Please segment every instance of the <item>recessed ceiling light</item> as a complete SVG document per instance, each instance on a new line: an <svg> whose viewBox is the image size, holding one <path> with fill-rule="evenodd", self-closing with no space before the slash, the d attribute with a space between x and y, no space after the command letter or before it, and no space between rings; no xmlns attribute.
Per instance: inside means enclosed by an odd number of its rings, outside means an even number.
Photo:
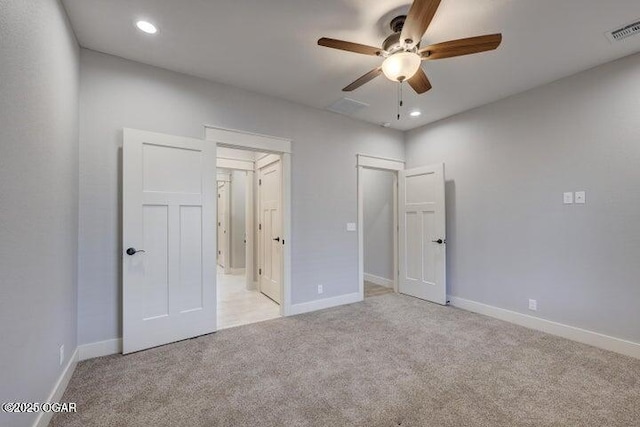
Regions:
<svg viewBox="0 0 640 427"><path fill-rule="evenodd" d="M421 112L417 110L410 112L410 116L413 117L417 117L421 115Z"/></svg>
<svg viewBox="0 0 640 427"><path fill-rule="evenodd" d="M156 26L149 22L147 21L141 20L136 22L136 24L137 28L144 32L148 34L153 34L157 33L157 30Z"/></svg>

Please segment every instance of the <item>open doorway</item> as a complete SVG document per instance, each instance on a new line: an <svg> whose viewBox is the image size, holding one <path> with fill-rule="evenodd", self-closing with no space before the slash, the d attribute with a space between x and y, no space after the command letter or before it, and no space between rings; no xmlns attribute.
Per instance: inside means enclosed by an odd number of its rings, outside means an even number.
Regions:
<svg viewBox="0 0 640 427"><path fill-rule="evenodd" d="M218 190L217 219L217 311L218 328L222 329L281 317L282 249L280 232L282 220L280 195L281 181L280 156L254 151L219 147L217 153L217 186Z"/></svg>
<svg viewBox="0 0 640 427"><path fill-rule="evenodd" d="M229 175L227 189L233 192L233 171L245 172L247 199L255 208L256 164L260 152L277 155L281 165L280 198L280 217L276 220L282 261L279 268L281 304L264 296L274 310L269 318L292 314L291 293L291 140L205 126L205 140L132 129L123 129L123 241L125 245L123 252L123 353L129 353L210 333L222 328L267 319L253 317L220 322L219 312L238 313L232 306L224 303L232 299L224 293L233 289L254 291L253 296L262 296L256 290L259 269L254 252L257 233L254 209L245 209L246 232L245 274L235 277L236 287L219 291L219 276L237 276L216 267L219 262L230 269L233 264L232 249L227 249L227 256L218 259L217 222L218 168ZM239 159L225 159L222 149L217 156L218 148L243 148L246 156ZM233 225L230 219L226 225L232 231ZM248 312L257 312L251 304Z"/></svg>
<svg viewBox="0 0 640 427"><path fill-rule="evenodd" d="M394 190L396 183L395 172L387 170L364 168L361 175L363 182L363 205L364 263L364 298L383 295L394 291L394 211L395 207Z"/></svg>
<svg viewBox="0 0 640 427"><path fill-rule="evenodd" d="M388 159L364 155L357 155L358 183L358 228L359 250L359 291L362 298L374 297L398 291L398 186L398 171L404 170L404 162L398 160Z"/></svg>

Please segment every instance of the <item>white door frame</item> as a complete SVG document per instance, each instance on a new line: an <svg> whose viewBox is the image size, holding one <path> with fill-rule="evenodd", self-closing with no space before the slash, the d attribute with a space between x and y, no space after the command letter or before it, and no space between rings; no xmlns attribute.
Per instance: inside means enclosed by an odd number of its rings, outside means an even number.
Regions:
<svg viewBox="0 0 640 427"><path fill-rule="evenodd" d="M225 174L217 173L217 183L223 183L228 187L226 187L224 204L225 208L224 217L224 221L227 232L224 237L225 244L224 263L224 274L231 274L232 270L230 264L231 241L230 218L230 204L232 187L231 182L231 174ZM220 206L218 202L217 206L218 210Z"/></svg>
<svg viewBox="0 0 640 427"><path fill-rule="evenodd" d="M400 160L362 154L356 154L357 180L357 209L358 251L358 275L360 300L364 300L364 192L363 169L373 169L393 172L393 286L394 292L398 292L398 283L399 279L398 270L399 265L398 256L398 171L405 169L405 162Z"/></svg>
<svg viewBox="0 0 640 427"><path fill-rule="evenodd" d="M221 146L276 154L280 155L282 163L282 217L283 223L281 228L285 244L283 246L282 287L281 291L282 301L280 308L280 315L287 316L291 314L292 297L291 286L291 249L292 235L291 224L292 220L291 209L291 183L292 141L287 139L251 133L208 125L204 125L204 139Z"/></svg>
<svg viewBox="0 0 640 427"><path fill-rule="evenodd" d="M230 158L217 157L216 168L233 170L246 172L245 197L245 277L246 284L245 285L247 290L256 290L256 284L254 281L254 236L253 232L254 226L254 176L255 162L251 160Z"/></svg>

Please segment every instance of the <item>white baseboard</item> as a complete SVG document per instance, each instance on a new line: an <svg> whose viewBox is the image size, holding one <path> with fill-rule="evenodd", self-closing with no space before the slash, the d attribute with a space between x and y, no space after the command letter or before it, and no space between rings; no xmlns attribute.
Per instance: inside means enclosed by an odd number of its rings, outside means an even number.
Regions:
<svg viewBox="0 0 640 427"><path fill-rule="evenodd" d="M465 310L485 315L532 329L537 330L603 349L640 359L640 343L633 342L591 331L520 313L453 296L449 296L450 305Z"/></svg>
<svg viewBox="0 0 640 427"><path fill-rule="evenodd" d="M88 359L121 353L122 351L122 339L118 338L104 341L86 344L78 346L79 357L79 361L87 360Z"/></svg>
<svg viewBox="0 0 640 427"><path fill-rule="evenodd" d="M48 397L45 402L59 402L63 395L74 372L78 362L78 358L79 352L77 347L70 358ZM35 427L46 427L50 422L54 414L53 412L39 412L39 413L33 425Z"/></svg>
<svg viewBox="0 0 640 427"><path fill-rule="evenodd" d="M364 280L378 285L390 288L394 288L394 284L393 280L367 273L364 273L363 278L364 276Z"/></svg>
<svg viewBox="0 0 640 427"><path fill-rule="evenodd" d="M314 311L333 307L363 301L361 296L358 292L329 298L291 305L289 315L295 315Z"/></svg>

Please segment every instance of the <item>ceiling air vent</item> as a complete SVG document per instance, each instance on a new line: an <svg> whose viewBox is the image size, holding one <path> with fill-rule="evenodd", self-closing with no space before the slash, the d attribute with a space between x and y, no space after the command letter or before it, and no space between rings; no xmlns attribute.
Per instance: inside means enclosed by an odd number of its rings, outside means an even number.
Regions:
<svg viewBox="0 0 640 427"><path fill-rule="evenodd" d="M606 33L607 38L613 43L630 37L636 35L640 33L640 19L635 22L627 25L623 27Z"/></svg>
<svg viewBox="0 0 640 427"><path fill-rule="evenodd" d="M341 114L348 115L352 115L356 113L365 108L369 107L369 105L349 98L342 98L330 105L327 109L334 112Z"/></svg>

